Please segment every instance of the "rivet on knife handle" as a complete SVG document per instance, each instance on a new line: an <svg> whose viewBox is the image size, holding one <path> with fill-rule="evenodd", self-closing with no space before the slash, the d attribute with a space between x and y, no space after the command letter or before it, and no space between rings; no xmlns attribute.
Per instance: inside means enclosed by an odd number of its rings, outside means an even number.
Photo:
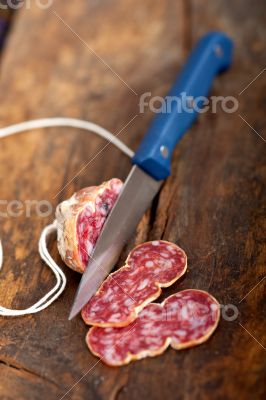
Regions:
<svg viewBox="0 0 266 400"><path fill-rule="evenodd" d="M196 118L198 113L193 107L189 113L181 107L181 110L176 107L171 107L170 112L163 110L156 116L142 142L133 159L133 163L137 165L158 181L166 178L170 175L171 161L173 151L177 143L192 124ZM183 92L188 98L195 98L201 96L207 96L216 75L230 66L232 61L233 44L231 39L222 33L216 32L212 32L205 35L197 44L180 74L174 84L167 97L180 97Z"/></svg>

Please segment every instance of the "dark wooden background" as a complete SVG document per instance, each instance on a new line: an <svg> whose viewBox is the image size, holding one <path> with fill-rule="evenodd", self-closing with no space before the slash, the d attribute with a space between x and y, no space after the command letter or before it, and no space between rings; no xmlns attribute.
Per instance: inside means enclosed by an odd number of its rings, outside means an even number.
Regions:
<svg viewBox="0 0 266 400"><path fill-rule="evenodd" d="M87 328L79 317L69 323L67 317L79 279L78 275L64 267L58 256L54 239L50 244L53 255L64 269L68 280L67 288L59 300L46 310L36 315L12 319L0 317L0 398L21 400L58 399L118 400L263 399L265 392L265 327L263 323L265 276L265 249L263 245L265 154L265 142L253 129L265 138L265 101L266 85L264 69L266 65L265 51L266 13L264 0L106 0L55 1L48 10L40 10L32 0L30 9L17 12L1 60L0 99L0 126L32 118L59 116L83 118L100 124L114 132L121 130L120 138L135 150L152 118L152 113L138 114L139 95L147 91L160 96L166 93L193 44L206 31L219 29L227 32L235 40L235 54L233 68L215 81L212 95L235 96L239 102L239 110L231 115L223 112L203 114L175 151L172 174L152 208L142 220L135 239L128 246L153 238L162 238L178 243L188 253L189 269L185 277L163 293L163 297L184 288L197 288L207 290L223 304L235 304L240 316L233 322L222 320L214 336L206 343L196 348L179 352L169 349L160 357L148 358L125 367L114 369L105 366L89 353L84 342ZM54 206L78 189L114 177L125 178L130 168L130 161L111 145L93 159L105 143L95 136L67 128L36 131L0 141L0 198L10 200L48 199ZM37 244L40 231L54 217L40 218L33 213L31 217L1 218L0 233L3 242L5 259L0 281L0 303L6 307L21 308L29 306L52 287L55 278L38 257ZM89 162L88 166L72 180L81 168Z"/></svg>

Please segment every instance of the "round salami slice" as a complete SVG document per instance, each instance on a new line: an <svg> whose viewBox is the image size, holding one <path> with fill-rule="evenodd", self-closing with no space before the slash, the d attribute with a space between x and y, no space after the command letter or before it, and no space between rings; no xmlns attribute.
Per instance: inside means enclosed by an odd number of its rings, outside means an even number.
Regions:
<svg viewBox="0 0 266 400"><path fill-rule="evenodd" d="M109 275L95 295L89 301L82 311L82 316L86 324L102 327L119 327L124 326L135 320L138 314L146 305L160 296L161 292L161 287L167 287L171 285L185 273L187 266L187 257L183 250L173 243L160 240L145 243L138 246L130 252L125 265L114 273Z"/></svg>
<svg viewBox="0 0 266 400"><path fill-rule="evenodd" d="M86 337L86 342L91 352L102 360L106 364L112 366L118 366L130 363L130 361L158 355L164 352L169 345L173 348L178 350L194 346L202 343L207 340L217 327L220 315L220 310L218 302L209 294L203 291L190 289L179 292L169 297L161 304L152 303L148 305L142 310L137 319L127 326L120 328L106 328L92 327L89 331Z"/></svg>
<svg viewBox="0 0 266 400"><path fill-rule="evenodd" d="M119 179L113 179L98 186L95 186L82 189L76 193L69 199L58 205L56 210L58 250L63 260L69 267L78 272L83 273L88 263L91 254L107 216L115 203L120 192L123 184Z"/></svg>

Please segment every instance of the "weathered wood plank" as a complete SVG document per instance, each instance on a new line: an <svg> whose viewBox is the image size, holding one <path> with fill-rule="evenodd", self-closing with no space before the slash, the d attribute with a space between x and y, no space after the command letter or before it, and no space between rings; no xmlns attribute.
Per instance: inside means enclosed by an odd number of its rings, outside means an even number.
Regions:
<svg viewBox="0 0 266 400"><path fill-rule="evenodd" d="M12 11L9 7L1 7L1 3L0 5L0 51L2 54L3 47L4 47L9 30L12 24L12 20L14 15L13 9Z"/></svg>
<svg viewBox="0 0 266 400"><path fill-rule="evenodd" d="M177 242L187 251L189 258L189 273L178 283L164 292L164 297L177 290L190 287L205 289L216 296L222 304L232 303L238 305L240 316L235 322L222 321L218 330L207 344L181 353L170 350L160 357L144 360L119 369L111 369L99 363L86 349L84 338L87 329L79 318L69 323L66 318L80 277L64 268L68 281L67 289L61 298L47 310L37 315L15 319L0 319L1 397L9 399L40 398L49 390L49 398L58 399L85 374L87 375L66 395L73 399L183 399L260 399L263 392L262 348L239 324L244 326L263 344L262 311L263 282L239 304L240 300L263 278L265 257L262 247L262 226L264 142L235 114L229 115L220 111L216 114L204 114L181 143L175 154L172 177L168 180L151 212L146 215L139 227L137 237L131 242L161 237ZM216 81L213 95L238 95L263 67L263 1L228 1L151 1L141 2L97 1L66 4L61 0L48 10L33 8L20 12L4 56L0 86L0 119L2 125L30 118L62 115L92 120L118 133L138 112L138 97L129 89L127 84L139 95L147 91L162 95L166 93L191 46L201 34L210 29L223 29L233 36L237 45L234 68ZM68 130L54 129L29 133L1 141L0 166L1 198L10 200L47 199L54 205L80 188L115 176L124 179L130 167L129 161L113 148L108 148L68 185L68 183L85 164L89 162L105 143L96 137ZM39 259L36 249L40 231L53 217L40 218L33 213L32 218L1 218L0 234L6 255L3 273L0 277L0 301L3 305L22 308L32 303L52 285L53 278ZM263 76L240 96L240 112L261 134L264 120L262 103L265 87ZM148 112L135 118L120 135L122 140L135 149L153 115ZM127 86L89 50L62 22L60 17L125 80ZM55 245L51 243L52 253L61 265Z"/></svg>
<svg viewBox="0 0 266 400"><path fill-rule="evenodd" d="M1 121L2 125L28 118L61 115L91 119L114 131L118 131L126 125L137 112L138 98L76 38L54 14L31 8L30 12L21 12L5 55L1 88ZM168 30L167 22L175 23L175 15L179 13L179 6L173 4L170 9L159 2L148 2L138 10L133 2L94 2L89 5L85 3L78 8L74 4L66 7L63 1L56 3L55 8L59 15L78 31L79 35L139 93L149 90L158 89L161 74L171 75L162 85L169 84L182 58L182 42L178 44L181 22L172 30ZM114 176L125 178L130 166L129 161L113 148L107 150L55 198L56 193L91 159L104 143L97 138L70 131L51 130L35 132L2 141L0 174L2 181L2 199L49 199L54 206L77 189ZM38 315L13 320L1 319L1 358L20 365L47 379L56 380L62 394L98 361L87 352L84 340L87 329L79 318L68 324L67 317L79 277L65 268L69 284L66 291L59 301L46 311ZM40 230L52 218L40 219L33 215L29 220L24 217L2 221L1 230L6 258L1 284L1 304L14 307L23 307L35 301L52 283L52 276L40 262L36 249ZM112 370L99 364L80 383L73 393L75 398L91 398L115 396L127 376L123 370ZM141 116L121 134L121 138L131 146L135 147L147 125L150 116ZM36 386L29 386L29 397L39 392ZM167 43L173 43L174 51L169 52ZM22 46L21 41L22 33L28 31ZM153 77L147 72L154 66ZM22 387L17 384L18 398ZM59 261L54 244L53 253ZM156 46L160 39L163 48ZM168 60L166 68L163 58Z"/></svg>

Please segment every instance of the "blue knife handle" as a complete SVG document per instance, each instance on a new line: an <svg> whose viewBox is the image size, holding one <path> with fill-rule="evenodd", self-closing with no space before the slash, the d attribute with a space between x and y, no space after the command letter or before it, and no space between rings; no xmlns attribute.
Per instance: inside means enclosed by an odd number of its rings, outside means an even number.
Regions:
<svg viewBox="0 0 266 400"><path fill-rule="evenodd" d="M171 160L174 149L176 145L197 117L198 112L192 106L190 110L186 107L176 107L173 100L170 107L162 107L149 128L147 133L144 138L133 159L133 164L137 165L157 180L162 180L168 177L171 171ZM180 99L185 92L186 99L191 98L198 98L197 103L199 109L203 104L203 100L199 101L199 96L207 96L216 75L230 66L232 61L233 43L231 39L224 34L219 32L212 32L205 35L197 44L165 100L167 105L168 99L174 97Z"/></svg>

